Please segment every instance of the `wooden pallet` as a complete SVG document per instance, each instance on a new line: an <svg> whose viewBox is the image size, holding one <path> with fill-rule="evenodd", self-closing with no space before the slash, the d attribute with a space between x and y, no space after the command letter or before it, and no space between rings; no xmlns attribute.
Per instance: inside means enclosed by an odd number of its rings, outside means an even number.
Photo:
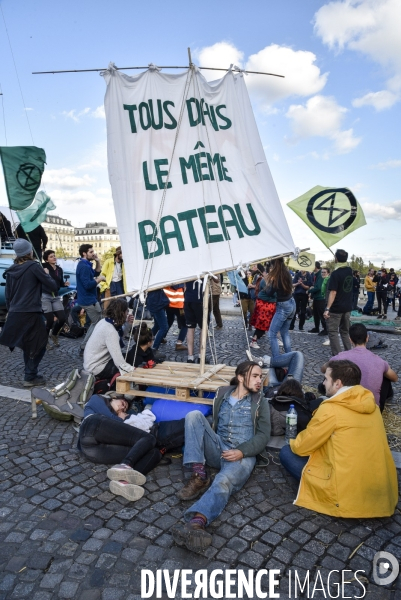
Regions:
<svg viewBox="0 0 401 600"><path fill-rule="evenodd" d="M200 375L200 365L174 362L165 362L152 369L138 368L128 375L117 377L116 386L116 391L127 395L174 400L205 404L214 404L212 399L203 398L203 392L214 392L220 387L229 385L235 374L235 368L221 364L211 366L207 365L204 373ZM175 394L167 394L132 389L132 384L170 388L175 390ZM191 389L199 391L197 397L190 396Z"/></svg>

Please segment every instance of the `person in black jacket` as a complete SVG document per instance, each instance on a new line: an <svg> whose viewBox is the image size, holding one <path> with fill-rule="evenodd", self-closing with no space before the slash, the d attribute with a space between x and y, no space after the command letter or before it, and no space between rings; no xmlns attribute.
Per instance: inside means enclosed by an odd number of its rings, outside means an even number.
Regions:
<svg viewBox="0 0 401 600"><path fill-rule="evenodd" d="M46 248L48 242L48 238L44 229L41 224L31 231L26 233L20 223L15 230L16 237L27 240L32 244L34 251L34 258L42 262L42 253Z"/></svg>
<svg viewBox="0 0 401 600"><path fill-rule="evenodd" d="M52 292L46 285L43 286L42 295L42 307L45 314L46 322L46 327L49 335L51 330L51 339L55 346L59 346L59 342L58 335L66 321L64 307L57 293L61 287L68 286L69 282L65 280L62 268L57 265L57 259L54 250L46 250L43 256L44 260L43 267L47 269L51 277L55 282L57 286L56 293ZM54 317L58 319L54 324Z"/></svg>
<svg viewBox="0 0 401 600"><path fill-rule="evenodd" d="M38 374L38 366L46 351L47 333L42 310L41 297L43 283L51 292L56 292L57 286L55 282L48 273L47 269L43 269L33 258L33 249L31 244L23 239L17 239L14 244L16 258L13 265L5 271L6 286L5 291L6 305L8 312L7 320L0 335L0 344L7 346L12 350L17 346L23 350L25 369L24 387L31 387L35 385L41 385L45 384L45 378Z"/></svg>
<svg viewBox="0 0 401 600"><path fill-rule="evenodd" d="M387 319L387 310L388 306L387 301L387 296L389 284L390 277L387 273L386 269L383 269L374 276L373 281L376 285L376 293L378 304L379 315L376 317L379 319Z"/></svg>
<svg viewBox="0 0 401 600"><path fill-rule="evenodd" d="M10 221L8 220L2 212L0 212L0 234L1 242L3 243L14 239L13 235Z"/></svg>

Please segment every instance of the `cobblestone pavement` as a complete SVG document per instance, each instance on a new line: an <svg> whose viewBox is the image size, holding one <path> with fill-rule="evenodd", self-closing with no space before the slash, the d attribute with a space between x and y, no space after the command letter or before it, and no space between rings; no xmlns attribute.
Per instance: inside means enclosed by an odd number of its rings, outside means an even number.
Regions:
<svg viewBox="0 0 401 600"><path fill-rule="evenodd" d="M49 600L55 598L72 598L80 600L135 600L140 598L140 573L142 569L248 569L276 568L281 570L280 598L288 598L288 570L296 571L303 580L309 568L312 592L316 572L319 568L326 590L299 597L328 598L326 582L330 570L363 569L369 582L365 581L369 600L399 600L401 596L401 577L389 588L376 586L372 579L372 562L376 551L386 550L401 560L401 503L392 518L364 520L352 519L336 519L295 507L296 484L279 465L274 452L268 468L256 470L243 489L233 497L220 517L212 524L213 542L204 555L192 553L175 545L170 534L170 527L179 520L186 506L174 496L186 477L180 458L173 458L171 466L158 466L148 477L145 496L139 502L131 503L108 492L107 468L85 462L75 450L77 434L72 424L53 420L39 407L37 421L30 419L30 405L2 398L0 402L1 436L0 447L0 599ZM244 359L244 335L240 318L225 318L223 330L215 333L219 361L233 365ZM45 354L42 371L52 383L59 383L72 367L80 366L77 341L62 339L61 347ZM316 367L329 358L329 350L316 335L293 332L293 348L304 351L306 358L305 382L315 386L321 379ZM21 354L0 347L2 366L0 385L16 385L21 378L22 369ZM400 370L399 338L387 335L388 349L381 353L396 370ZM170 359L186 360L186 354L173 351L176 333L172 330L165 348ZM362 597L362 588L355 580L346 586L342 597ZM268 340L263 340L260 354L268 350ZM338 588L332 588L332 597L337 597Z"/></svg>

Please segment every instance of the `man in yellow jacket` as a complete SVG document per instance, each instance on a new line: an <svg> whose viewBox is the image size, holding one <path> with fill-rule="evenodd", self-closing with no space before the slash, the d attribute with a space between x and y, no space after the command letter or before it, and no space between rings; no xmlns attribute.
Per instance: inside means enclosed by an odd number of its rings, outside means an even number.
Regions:
<svg viewBox="0 0 401 600"><path fill-rule="evenodd" d="M112 297L126 293L126 284L125 271L121 247L116 248L113 258L107 258L102 267L101 274L105 277L105 281L101 283L99 287L101 292L105 298Z"/></svg>
<svg viewBox="0 0 401 600"><path fill-rule="evenodd" d="M294 504L318 512L338 517L353 518L389 517L394 513L398 500L397 473L388 443L380 411L371 392L360 386L361 373L358 366L347 360L329 361L324 382L328 398L322 402L305 430L281 450L280 459L284 467L301 482Z"/></svg>

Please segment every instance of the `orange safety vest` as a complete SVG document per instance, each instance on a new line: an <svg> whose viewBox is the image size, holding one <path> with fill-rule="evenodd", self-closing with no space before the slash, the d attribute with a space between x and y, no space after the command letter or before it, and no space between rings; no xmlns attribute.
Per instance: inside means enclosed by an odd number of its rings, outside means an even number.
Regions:
<svg viewBox="0 0 401 600"><path fill-rule="evenodd" d="M184 306L184 288L175 289L171 287L166 287L168 288L164 288L164 291L169 300L169 308L177 308L182 309Z"/></svg>

